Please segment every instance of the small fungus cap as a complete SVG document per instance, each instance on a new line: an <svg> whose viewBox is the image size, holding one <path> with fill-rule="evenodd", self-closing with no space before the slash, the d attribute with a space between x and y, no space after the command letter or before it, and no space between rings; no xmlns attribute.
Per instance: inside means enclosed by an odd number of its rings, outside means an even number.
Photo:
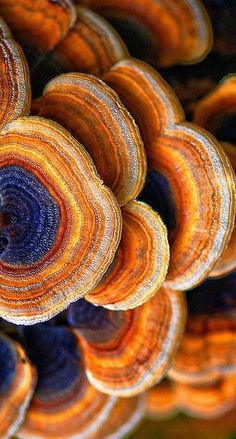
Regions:
<svg viewBox="0 0 236 439"><path fill-rule="evenodd" d="M158 295L158 290L162 285L165 279L169 262L169 247L166 228L158 214L147 205L139 201L133 201L121 208L123 221L122 237L115 257L111 265L96 288L91 291L86 297L87 300L96 305L101 305L114 310L124 310L134 308L144 303L157 293Z"/></svg>
<svg viewBox="0 0 236 439"><path fill-rule="evenodd" d="M101 307L95 307L82 299L69 307L69 323L77 329L77 334L83 348L88 379L100 391L107 394L123 397L131 397L139 394L161 379L165 376L173 361L183 333L186 311L184 298L182 293L161 288L156 295L143 305L132 310L114 312Z"/></svg>
<svg viewBox="0 0 236 439"><path fill-rule="evenodd" d="M138 129L133 119L114 91L99 79L89 75L77 73L67 73L54 78L45 88L43 95L37 102L38 110L38 115L52 119L66 127L76 139L80 141L90 154L101 177L107 186L111 188L120 205L124 205L137 196L143 187L146 175L146 158L142 140Z"/></svg>

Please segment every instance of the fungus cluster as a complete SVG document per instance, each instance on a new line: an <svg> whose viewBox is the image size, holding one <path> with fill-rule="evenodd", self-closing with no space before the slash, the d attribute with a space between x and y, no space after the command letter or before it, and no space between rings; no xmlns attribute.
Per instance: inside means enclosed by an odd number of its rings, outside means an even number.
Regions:
<svg viewBox="0 0 236 439"><path fill-rule="evenodd" d="M204 418L218 416L236 405L236 360L232 347L236 343L235 294L235 154L232 122L235 114L236 78L231 76L192 108L193 122L185 121L183 109L174 92L154 68L197 62L206 56L212 45L212 30L206 10L197 0L185 1L140 0L136 2L105 0L60 1L0 0L0 342L0 437L6 439L16 434L19 439L122 439L134 429L145 415L158 418L180 410ZM149 44L150 51L140 60L133 58L132 45L137 35ZM109 19L123 36L130 29L129 50L114 29L93 9Z"/></svg>

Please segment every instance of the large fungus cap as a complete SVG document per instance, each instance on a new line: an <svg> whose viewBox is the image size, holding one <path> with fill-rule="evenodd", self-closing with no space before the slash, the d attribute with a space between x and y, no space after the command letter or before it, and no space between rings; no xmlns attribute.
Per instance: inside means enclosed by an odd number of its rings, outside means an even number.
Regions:
<svg viewBox="0 0 236 439"><path fill-rule="evenodd" d="M117 401L115 397L110 397L99 392L89 383L85 375L83 364L76 338L67 328L40 325L36 325L25 329L25 334L28 352L32 362L37 366L38 374L38 383L24 422L18 433L18 437L24 439L91 439L100 427L105 423Z"/></svg>
<svg viewBox="0 0 236 439"><path fill-rule="evenodd" d="M42 97L38 103L38 115L52 119L60 123L70 131L85 147L91 156L101 177L114 193L120 205L124 205L138 195L143 186L146 175L146 159L142 140L138 129L133 119L121 102L116 93L102 81L92 76L76 73L61 75L49 82L45 89Z"/></svg>
<svg viewBox="0 0 236 439"><path fill-rule="evenodd" d="M227 157L216 140L202 130L189 123L184 123L184 116L178 100L170 88L152 68L138 61L132 60L125 60L120 62L115 66L104 77L105 81L114 88L137 122L144 142L149 168L147 183L141 198L146 201L162 214L163 218L169 229L170 251L170 265L165 284L169 288L184 290L189 289L201 282L206 277L225 249L232 233L234 223L235 207L235 201L234 192L235 188L233 171Z"/></svg>
<svg viewBox="0 0 236 439"><path fill-rule="evenodd" d="M0 87L1 91L0 98L0 130L8 123L20 116L28 115L30 108L30 100L31 96L28 67L23 52L20 46L14 41L10 31L4 21L0 17L0 68L1 72L0 79Z"/></svg>
<svg viewBox="0 0 236 439"><path fill-rule="evenodd" d="M34 390L36 375L35 370L29 361L22 347L16 342L12 341L2 333L0 333L0 435L1 439L8 439L16 432L23 420L32 396Z"/></svg>
<svg viewBox="0 0 236 439"><path fill-rule="evenodd" d="M135 39L139 38L141 46L145 40L147 46L145 56L146 61L166 67L172 64L179 63L191 63L196 62L205 56L210 49L212 44L212 33L211 28L207 14L201 3L197 0L187 0L183 2L182 0L138 0L134 1L130 0L77 0L76 3L82 4L98 12L107 18L112 20L113 25L118 24L118 29L122 29L122 23L129 31L123 34L129 34L130 45L134 44ZM136 31L134 35L130 29ZM148 51L151 45L152 49Z"/></svg>
<svg viewBox="0 0 236 439"><path fill-rule="evenodd" d="M102 392L117 396L128 397L137 395L163 377L167 372L172 363L181 338L185 322L185 302L182 294L177 292L164 289L160 289L156 296L143 305L132 310L114 312L101 307L96 307L83 300L73 304L69 310L69 321L72 326L78 328L77 333L83 347L88 378L92 384Z"/></svg>
<svg viewBox="0 0 236 439"><path fill-rule="evenodd" d="M134 308L145 302L156 293L163 283L165 279L169 262L169 248L166 228L158 214L147 205L137 201L133 201L122 208L123 225L121 241L117 252L113 262L96 288L91 291L85 298L96 305L102 305L113 310Z"/></svg>
<svg viewBox="0 0 236 439"><path fill-rule="evenodd" d="M220 140L232 141L236 143L235 129L236 111L236 74L228 77L221 83L214 90L201 100L195 106L193 118L194 122L213 133ZM236 268L236 227L235 225L229 244L222 256L209 275L214 277L225 275L232 271ZM236 173L236 146L227 142L220 142L231 163L235 173Z"/></svg>
<svg viewBox="0 0 236 439"><path fill-rule="evenodd" d="M0 136L0 190L1 194L0 217L1 222L0 295L0 306L1 316L12 322L24 324L36 323L50 318L64 309L72 302L85 295L98 283L114 257L120 239L121 229L121 217L120 210L112 193L102 183L89 156L80 144L65 130L55 123L42 118L33 117L18 119L7 126Z"/></svg>
<svg viewBox="0 0 236 439"><path fill-rule="evenodd" d="M101 17L92 11L82 7L76 7L77 18L74 26L70 29L68 33L58 46L53 51L52 56L64 72L68 71L89 73L99 77L111 68L111 66L120 60L128 56L128 51L119 36L109 24Z"/></svg>

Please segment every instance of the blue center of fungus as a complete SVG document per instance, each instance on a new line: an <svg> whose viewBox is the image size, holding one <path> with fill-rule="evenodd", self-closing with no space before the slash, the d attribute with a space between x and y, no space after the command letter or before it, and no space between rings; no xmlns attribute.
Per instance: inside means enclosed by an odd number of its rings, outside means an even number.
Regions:
<svg viewBox="0 0 236 439"><path fill-rule="evenodd" d="M56 238L60 219L60 212L58 204L48 191L33 173L19 166L8 166L0 168L0 256L2 261L11 265L29 265L39 262L51 248Z"/></svg>
<svg viewBox="0 0 236 439"><path fill-rule="evenodd" d="M78 347L74 336L70 331L63 327L51 327L44 324L39 324L24 329L24 333L26 342L26 351L32 363L36 365L38 373L38 379L36 391L37 395L44 400L50 400L62 396L71 389L80 376L78 351Z"/></svg>
<svg viewBox="0 0 236 439"><path fill-rule="evenodd" d="M105 326L106 326L109 313L108 310L100 306L95 306L83 299L81 299L76 302L70 305L67 312L68 318L68 322L70 326L75 327L79 329L84 329L88 328L92 330L98 330Z"/></svg>
<svg viewBox="0 0 236 439"><path fill-rule="evenodd" d="M11 346L10 342L8 342L6 338L1 336L0 339L0 394L1 394L6 391L10 387L15 374L16 368L16 355L14 350Z"/></svg>

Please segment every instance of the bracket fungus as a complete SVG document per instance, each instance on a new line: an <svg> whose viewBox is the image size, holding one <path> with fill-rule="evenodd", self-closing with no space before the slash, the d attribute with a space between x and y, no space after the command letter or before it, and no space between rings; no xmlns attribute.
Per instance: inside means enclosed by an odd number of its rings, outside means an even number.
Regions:
<svg viewBox="0 0 236 439"><path fill-rule="evenodd" d="M152 420L167 419L175 415L178 410L177 406L176 395L174 391L174 386L172 381L165 379L147 391L147 401L146 414L147 418Z"/></svg>
<svg viewBox="0 0 236 439"><path fill-rule="evenodd" d="M142 188L146 177L146 159L142 140L138 129L133 119L120 101L116 93L98 78L83 74L71 73L62 75L49 82L45 89L42 97L37 101L38 115L52 119L60 123L72 133L85 147L91 156L100 175L106 184L114 193L120 205L124 205L138 195Z"/></svg>
<svg viewBox="0 0 236 439"><path fill-rule="evenodd" d="M29 76L28 67L21 47L14 41L11 33L4 21L0 18L0 84L1 93L0 96L0 130L8 123L21 116L29 114L31 96Z"/></svg>
<svg viewBox="0 0 236 439"><path fill-rule="evenodd" d="M227 277L220 279L209 280L204 283L191 292L187 298L188 302L189 315L186 326L185 332L179 347L173 366L169 372L169 376L176 381L192 384L202 384L211 382L222 378L230 373L236 373L236 367L235 349L236 343L236 327L235 308L236 310L235 290L236 274L234 273Z"/></svg>
<svg viewBox="0 0 236 439"><path fill-rule="evenodd" d="M104 76L104 80L117 92L123 102L134 117L139 128L144 142L150 172L151 184L147 191L149 195L140 198L157 207L164 198L164 208L171 213L169 233L170 245L170 263L165 285L169 288L180 290L190 289L205 279L224 251L229 241L233 229L235 210L235 199L234 195L235 187L233 171L227 157L215 139L199 128L192 124L184 122L184 116L179 103L174 93L158 74L149 66L139 61L128 59L118 63Z"/></svg>
<svg viewBox="0 0 236 439"><path fill-rule="evenodd" d="M166 374L172 363L184 329L186 311L184 298L181 293L164 289L160 289L156 295L143 305L132 310L114 312L101 307L95 307L82 299L69 307L69 323L77 329L78 338L83 349L88 379L100 391L109 394L122 397L136 396L159 380Z"/></svg>
<svg viewBox="0 0 236 439"><path fill-rule="evenodd" d="M53 1L47 0L37 0L37 2L30 0L19 0L16 2L13 0L0 0L0 14L13 32L16 39L23 46L25 51L30 52L31 60L35 61L35 56L33 56L33 51L36 51L41 54L53 49L65 36L76 20L76 12L72 1L68 0Z"/></svg>
<svg viewBox="0 0 236 439"><path fill-rule="evenodd" d="M196 104L194 110L193 121L204 128L216 135L219 140L226 140L221 142L221 145L228 157L231 163L235 173L236 173L236 145L228 142L232 141L236 143L236 137L234 133L235 120L236 116L236 75L232 75L223 80L214 90ZM223 276L236 269L236 226L235 226L230 240L228 246L220 259L210 274L211 277Z"/></svg>
<svg viewBox="0 0 236 439"><path fill-rule="evenodd" d="M231 409L236 407L236 374L231 374L218 381L208 384L196 386L182 383L176 383L174 386L179 409L184 410L188 415L205 419L211 419L222 415Z"/></svg>
<svg viewBox="0 0 236 439"><path fill-rule="evenodd" d="M121 217L120 210L111 192L102 183L90 158L82 146L65 130L57 124L42 118L32 117L19 119L7 125L0 135L0 148L1 232L2 242L0 268L1 272L0 295L0 312L2 317L12 322L23 324L32 324L51 318L67 307L72 302L83 296L96 285L112 261L120 240L121 228Z"/></svg>
<svg viewBox="0 0 236 439"><path fill-rule="evenodd" d="M58 1L42 0L36 2L31 0L20 0L16 3L10 0L0 0L0 13L12 29L15 37L23 47L30 67L32 88L34 97L40 95L43 88L48 81L60 73L71 71L76 71L88 73L100 76L107 71L115 63L129 55L125 45L113 28L101 17L92 11L83 7L75 6L71 0Z"/></svg>
<svg viewBox="0 0 236 439"><path fill-rule="evenodd" d="M224 316L203 316L193 317L188 320L185 333L179 349L176 356L174 364L168 375L175 380L188 383L201 383L213 381L223 376L228 372L236 370L236 361L234 353L234 349L236 342L236 324L235 319Z"/></svg>
<svg viewBox="0 0 236 439"><path fill-rule="evenodd" d="M134 30L137 28L135 36L141 34L140 45L147 39L146 50L150 55L144 59L156 65L167 67L172 64L183 63L191 63L196 62L205 56L210 49L212 44L212 32L210 22L207 14L202 4L197 0L157 0L118 0L76 0L76 4L81 4L90 8L96 11L110 20L115 27L116 22L119 29L123 27L127 29L131 28L133 32L126 32L129 36L127 44L131 40ZM152 51L147 50L151 45Z"/></svg>
<svg viewBox="0 0 236 439"><path fill-rule="evenodd" d="M24 421L18 433L18 438L31 439L42 439L69 438L90 439L105 422L116 402L116 398L103 395L90 385L85 375L83 364L76 338L68 328L44 326L41 324L24 330L28 352L32 362L37 366L38 374L38 380L36 389Z"/></svg>
<svg viewBox="0 0 236 439"><path fill-rule="evenodd" d="M131 398L118 398L109 416L106 420L93 436L89 437L89 439L123 439L133 431L143 419L146 411L146 395L144 394L139 395L139 396Z"/></svg>
<svg viewBox="0 0 236 439"><path fill-rule="evenodd" d="M165 419L174 415L179 411L183 412L189 416L204 419L213 419L222 415L232 409L236 407L236 374L229 374L223 378L213 382L199 385L193 385L185 383L180 383L166 380L150 389L147 396L147 418L154 420Z"/></svg>
<svg viewBox="0 0 236 439"><path fill-rule="evenodd" d="M205 9L198 0L95 0L17 0L0 0L0 96L0 318L0 344L0 438L7 439L16 434L19 439L123 439L142 420L147 405L153 416L168 415L179 409L198 417L214 417L236 406L236 361L234 353L236 326L235 272L222 279L209 279L200 285L209 276L225 274L234 269L235 169L235 132L232 128L235 120L236 98L235 75L228 78L210 95L189 110L195 110L195 120L205 126L221 141L233 142L220 145L211 134L185 121L183 111L174 93L151 67L130 57L128 50L118 35L104 19L84 7L88 5L116 23L123 34L128 20L132 40L138 47L140 35L144 44L151 43L147 56L154 65L168 67L176 63L194 63L207 55L212 43L212 31ZM187 309L183 291L193 289L187 296L189 314L184 334ZM30 117L31 86L35 97L31 110L36 116ZM205 76L202 89L194 95L196 99L203 93ZM206 86L209 90L213 83L211 77ZM14 41L11 30L23 48ZM229 138L221 138L228 129Z"/></svg>
<svg viewBox="0 0 236 439"><path fill-rule="evenodd" d="M3 439L9 439L17 431L21 423L22 423L35 387L36 375L35 369L33 367L30 363L23 349L19 343L11 340L2 333L0 333L0 437Z"/></svg>
<svg viewBox="0 0 236 439"><path fill-rule="evenodd" d="M123 221L123 226L121 240L115 257L111 265L96 288L91 291L86 297L87 300L96 305L101 305L114 310L124 310L137 307L148 300L157 293L165 279L169 262L169 248L166 229L159 215L147 205L138 201L133 201L121 208Z"/></svg>
<svg viewBox="0 0 236 439"><path fill-rule="evenodd" d="M213 89L210 93L197 103L194 110L194 115L193 119L195 123L211 132L218 137L219 130L220 126L225 119L232 115L236 116L235 115L236 111L236 75L230 75L222 80L217 87ZM230 141L230 138L226 137L226 138L220 140ZM228 129L225 135L228 136L229 134Z"/></svg>
<svg viewBox="0 0 236 439"><path fill-rule="evenodd" d="M100 16L87 8L80 7L76 7L77 18L75 23L63 40L55 48L51 55L59 65L64 72L68 71L88 73L100 77L109 70L112 65L124 58L128 57L128 52L123 42L111 26Z"/></svg>

